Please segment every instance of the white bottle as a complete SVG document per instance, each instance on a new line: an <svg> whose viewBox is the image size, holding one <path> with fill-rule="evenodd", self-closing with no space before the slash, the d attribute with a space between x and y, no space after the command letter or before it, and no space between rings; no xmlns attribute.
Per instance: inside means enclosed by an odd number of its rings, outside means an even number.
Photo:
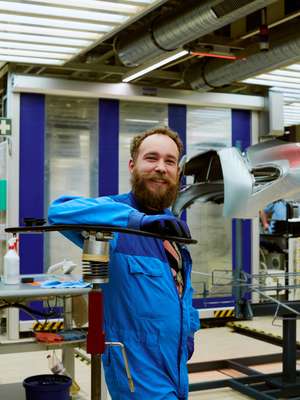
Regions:
<svg viewBox="0 0 300 400"><path fill-rule="evenodd" d="M5 254L4 259L4 263L3 278L4 284L16 284L20 283L20 261L19 256L17 252L17 239L15 238L11 238L8 242L9 248L8 252Z"/></svg>

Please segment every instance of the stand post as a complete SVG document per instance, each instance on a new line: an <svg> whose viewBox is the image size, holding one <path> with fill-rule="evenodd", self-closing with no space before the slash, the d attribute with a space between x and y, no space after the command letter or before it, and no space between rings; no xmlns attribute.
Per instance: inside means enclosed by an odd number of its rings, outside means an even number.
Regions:
<svg viewBox="0 0 300 400"><path fill-rule="evenodd" d="M283 316L283 357L282 355L283 366L282 381L287 384L296 383L297 376L296 357L297 346L296 345L296 314L287 314Z"/></svg>

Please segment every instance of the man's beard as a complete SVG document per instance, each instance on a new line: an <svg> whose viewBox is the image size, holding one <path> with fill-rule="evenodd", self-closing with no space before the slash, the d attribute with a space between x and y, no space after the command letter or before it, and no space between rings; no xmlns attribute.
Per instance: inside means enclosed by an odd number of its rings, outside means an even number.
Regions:
<svg viewBox="0 0 300 400"><path fill-rule="evenodd" d="M179 184L177 180L173 182L168 178L156 173L150 174L141 174L135 169L133 169L131 179L132 191L136 198L139 204L144 208L150 210L161 212L166 208L167 208L175 201L178 191ZM148 189L146 182L146 181L153 179L161 179L165 180L166 184L164 187L158 187L156 191Z"/></svg>

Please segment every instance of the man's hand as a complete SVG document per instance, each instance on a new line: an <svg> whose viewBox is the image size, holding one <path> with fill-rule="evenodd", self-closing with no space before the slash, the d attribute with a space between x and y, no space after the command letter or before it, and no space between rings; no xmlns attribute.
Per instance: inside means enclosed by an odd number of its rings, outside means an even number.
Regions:
<svg viewBox="0 0 300 400"><path fill-rule="evenodd" d="M264 231L268 232L269 230L269 223L267 222L263 224L263 227Z"/></svg>
<svg viewBox="0 0 300 400"><path fill-rule="evenodd" d="M177 218L171 215L160 214L162 215L144 215L140 222L140 229L146 231L159 234L179 237L191 239L191 235L189 229L187 225L184 221Z"/></svg>

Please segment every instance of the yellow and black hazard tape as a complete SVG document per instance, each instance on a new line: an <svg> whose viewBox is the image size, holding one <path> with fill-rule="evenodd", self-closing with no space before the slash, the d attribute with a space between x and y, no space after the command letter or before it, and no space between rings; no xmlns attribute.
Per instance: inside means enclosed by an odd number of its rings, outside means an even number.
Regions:
<svg viewBox="0 0 300 400"><path fill-rule="evenodd" d="M85 353L84 353L78 349L74 349L74 352L75 358L79 359L79 360L87 365L89 365L91 364L91 360L89 356Z"/></svg>
<svg viewBox="0 0 300 400"><path fill-rule="evenodd" d="M223 318L234 317L235 315L235 310L233 309L221 309L223 310L214 311L214 318Z"/></svg>
<svg viewBox="0 0 300 400"><path fill-rule="evenodd" d="M37 322L33 324L33 331L36 332L57 332L63 329L64 326L62 321L56 322L58 321L54 321L52 322L45 322L43 323Z"/></svg>
<svg viewBox="0 0 300 400"><path fill-rule="evenodd" d="M266 342L275 345L283 346L283 339L281 335L276 334L259 329L248 326L242 323L232 322L228 323L227 322L227 326L231 328L238 333L243 334L246 336L256 339L265 341ZM296 341L297 349L300 349L300 342Z"/></svg>

